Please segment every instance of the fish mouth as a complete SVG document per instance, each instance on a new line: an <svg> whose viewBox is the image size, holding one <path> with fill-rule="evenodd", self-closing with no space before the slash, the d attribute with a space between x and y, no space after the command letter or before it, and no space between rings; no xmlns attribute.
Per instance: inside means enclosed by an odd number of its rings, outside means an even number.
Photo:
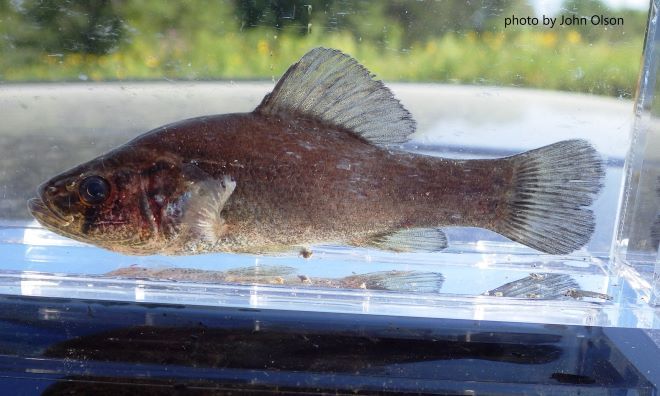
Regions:
<svg viewBox="0 0 660 396"><path fill-rule="evenodd" d="M28 209L33 217L34 217L45 226L49 228L55 228L60 229L68 226L74 221L74 217L71 215L66 216L45 203L43 199L35 197L28 200Z"/></svg>

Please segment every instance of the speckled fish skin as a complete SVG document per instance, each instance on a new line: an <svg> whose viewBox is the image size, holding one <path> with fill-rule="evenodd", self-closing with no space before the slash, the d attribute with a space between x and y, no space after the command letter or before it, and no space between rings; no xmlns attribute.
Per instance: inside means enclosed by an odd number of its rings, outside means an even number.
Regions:
<svg viewBox="0 0 660 396"><path fill-rule="evenodd" d="M436 228L449 225L485 227L547 253L567 253L586 244L594 228L593 214L586 208L599 190L603 171L599 156L587 142L576 140L562 142L508 158L493 160L454 160L407 153L392 145L403 142L414 129L414 121L389 91L351 58L335 50L314 49L293 66L254 112L200 117L171 124L148 132L111 152L53 178L39 187L39 196L28 203L32 213L45 227L66 236L126 254L190 254L221 252L268 254L296 250L301 246L330 242L373 247L394 251L437 251L447 246L443 233ZM101 178L109 189L101 193L102 202L91 204L81 198L83 181L90 177Z"/></svg>
<svg viewBox="0 0 660 396"><path fill-rule="evenodd" d="M216 180L228 174L236 183L236 188L223 210L227 229L216 249L231 252L267 252L277 248L331 241L344 241L361 246L360 240L374 234L406 226L431 227L441 224L462 224L486 227L497 221L499 205L504 200L512 170L491 161L460 162L401 153L392 153L371 144L348 132L311 120L285 115L272 117L249 113L205 117L180 123L155 132L135 142L156 152L178 153L176 168L186 163L193 163Z"/></svg>

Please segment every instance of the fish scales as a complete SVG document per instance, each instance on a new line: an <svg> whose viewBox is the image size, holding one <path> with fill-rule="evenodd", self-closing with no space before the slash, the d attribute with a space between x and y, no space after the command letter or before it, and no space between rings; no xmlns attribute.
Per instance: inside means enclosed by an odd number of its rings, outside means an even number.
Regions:
<svg viewBox="0 0 660 396"><path fill-rule="evenodd" d="M220 248L227 251L258 248L267 249L271 245L311 244L331 240L353 240L367 237L372 234L406 226L433 227L439 225L485 226L496 221L511 178L511 166L498 160L470 161L456 161L403 153L393 153L369 143L348 131L299 117L284 116L275 118L248 113L206 117L168 126L131 143L152 149L155 157L164 150L179 153L179 162L194 162L205 172L216 178L229 174L237 181L237 186L225 208L229 235ZM245 248L231 238L231 234L245 236L250 246ZM205 160L225 157L225 161ZM341 164L350 164L349 170Z"/></svg>

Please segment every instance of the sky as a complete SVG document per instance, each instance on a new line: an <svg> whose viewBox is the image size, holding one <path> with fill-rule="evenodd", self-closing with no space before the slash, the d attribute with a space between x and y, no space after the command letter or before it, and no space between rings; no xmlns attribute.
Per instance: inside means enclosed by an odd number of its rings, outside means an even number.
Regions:
<svg viewBox="0 0 660 396"><path fill-rule="evenodd" d="M535 7L537 15L547 14L545 15L556 14L560 9L561 5L565 0L530 0L530 3ZM650 0L603 0L604 3L610 7L615 9L628 8L643 10L647 10L649 8Z"/></svg>

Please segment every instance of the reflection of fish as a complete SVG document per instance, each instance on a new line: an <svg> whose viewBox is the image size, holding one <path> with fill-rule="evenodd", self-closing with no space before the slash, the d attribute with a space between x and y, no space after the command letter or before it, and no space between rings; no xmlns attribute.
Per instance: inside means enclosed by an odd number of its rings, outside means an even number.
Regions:
<svg viewBox="0 0 660 396"><path fill-rule="evenodd" d="M264 284L298 286L308 286L328 288L359 289L410 292L439 293L445 278L440 273L411 271L386 271L355 275L339 278L317 278L304 275L297 275L293 267L279 266L258 266L234 269L226 271L215 271L181 268L147 268L136 266L132 266L108 272L105 276L132 278L214 283L221 282L248 284Z"/></svg>
<svg viewBox="0 0 660 396"><path fill-rule="evenodd" d="M546 300L572 298L589 298L611 300L611 297L605 294L589 291L581 290L579 285L571 276L564 274L540 273L533 273L527 277L514 281L510 282L495 289L485 292L484 295L502 297L510 297L534 299L542 299Z"/></svg>
<svg viewBox="0 0 660 396"><path fill-rule="evenodd" d="M359 321L352 322L351 330L335 330L325 322L295 322L295 326L269 326L267 320L263 328L242 327L230 315L224 327L190 326L175 327L149 326L134 326L87 334L52 345L43 354L42 358L62 361L76 373L54 382L41 395L177 395L212 396L242 394L257 395L344 395L447 394L447 383L456 383L456 390L465 385L455 379L455 373L460 371L462 380L473 384L484 379L484 370L495 372L510 370L512 365L523 372L544 372L562 364L565 348L561 334L477 332L474 327L464 331L445 334L427 330L419 330L388 323L389 330L382 331L377 322L358 326ZM109 362L125 368L112 377L101 377ZM425 382L421 391L419 382ZM156 365L160 371L153 373Z"/></svg>
<svg viewBox="0 0 660 396"><path fill-rule="evenodd" d="M527 340L515 342L497 342L511 334L503 333L480 333L476 331L448 336L438 335L432 339L411 336L399 338L391 336L372 335L369 328L357 326L355 331L334 331L330 328L324 330L294 326L287 330L263 328L258 331L248 328L218 328L135 326L85 336L62 342L50 347L43 356L85 361L128 362L182 365L221 368L317 372L353 373L357 371L377 375L388 371L390 365L464 359L523 364L545 364L558 360L562 354L561 345L554 334L519 334Z"/></svg>
<svg viewBox="0 0 660 396"><path fill-rule="evenodd" d="M558 372L557 372L551 375L551 379L555 380L561 383L572 384L592 384L597 383L595 379L591 377L583 375Z"/></svg>
<svg viewBox="0 0 660 396"><path fill-rule="evenodd" d="M578 140L565 141L507 158L491 160L452 160L402 152L391 146L405 142L415 129L415 121L386 87L353 59L336 50L316 48L292 66L252 113L200 117L160 127L98 158L67 171L40 186L39 197L28 201L31 212L45 227L69 237L128 254L190 254L216 251L258 253L271 253L319 243L336 242L395 251L438 251L446 246L446 237L437 227L448 225L485 227L545 253L566 254L586 244L594 229L593 213L586 208L600 189L603 172L602 160L588 142Z"/></svg>

